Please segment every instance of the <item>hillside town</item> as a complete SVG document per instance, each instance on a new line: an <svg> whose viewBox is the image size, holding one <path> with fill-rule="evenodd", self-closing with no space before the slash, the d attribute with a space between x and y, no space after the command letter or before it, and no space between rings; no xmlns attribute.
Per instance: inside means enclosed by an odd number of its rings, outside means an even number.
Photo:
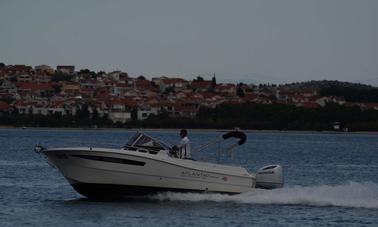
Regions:
<svg viewBox="0 0 378 227"><path fill-rule="evenodd" d="M114 122L124 123L134 118L142 121L153 115L165 113L172 118L183 117L194 118L201 107L214 108L222 103L235 104L249 103L270 104L284 104L311 109L324 107L328 103L335 103L346 106L358 106L362 109L371 109L378 110L378 103L347 102L344 97L330 96L321 96L316 87L309 86L305 87L293 84L281 85L260 85L240 83L235 84L229 83L217 83L215 74L212 78L203 78L199 76L192 80L185 79L180 76L165 76L155 77L150 80L143 76L132 76L125 72L120 71L106 72L95 72L85 69L77 71L73 65L58 65L55 69L47 65L40 65L33 67L25 65L7 65L0 63L0 113L13 113L25 115L51 115L55 114L75 116L85 108L91 116L105 117Z"/></svg>

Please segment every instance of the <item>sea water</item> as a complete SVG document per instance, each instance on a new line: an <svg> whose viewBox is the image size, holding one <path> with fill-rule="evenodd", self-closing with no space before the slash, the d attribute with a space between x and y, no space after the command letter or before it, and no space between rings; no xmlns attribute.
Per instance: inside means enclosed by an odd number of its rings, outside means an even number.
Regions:
<svg viewBox="0 0 378 227"><path fill-rule="evenodd" d="M0 226L306 226L310 225L319 226L333 225L338 226L378 226L378 135L374 134L311 133L255 132L247 133L247 141L244 145L232 152L222 152L218 161L218 151L231 144L216 145L200 151L197 150L201 145L220 137L221 132L189 131L193 151L192 155L195 159L245 167L252 172L267 164L281 164L284 170L285 180L285 187L281 189L234 195L183 193L164 193L139 199L112 201L90 201L77 194L57 170L50 167L44 158L33 151L34 144L39 144L48 147L75 146L84 146L120 148L134 132L123 130L67 130L45 129L0 129ZM148 134L173 144L179 140L177 131L152 131Z"/></svg>

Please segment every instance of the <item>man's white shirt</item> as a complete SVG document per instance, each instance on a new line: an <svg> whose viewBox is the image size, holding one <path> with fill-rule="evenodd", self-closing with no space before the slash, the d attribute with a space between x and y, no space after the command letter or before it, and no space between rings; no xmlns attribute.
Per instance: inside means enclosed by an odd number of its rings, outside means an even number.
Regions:
<svg viewBox="0 0 378 227"><path fill-rule="evenodd" d="M184 139L183 137L178 145L179 150L178 157L181 158L186 159L191 158L190 149L190 139L189 141L188 137L184 137Z"/></svg>

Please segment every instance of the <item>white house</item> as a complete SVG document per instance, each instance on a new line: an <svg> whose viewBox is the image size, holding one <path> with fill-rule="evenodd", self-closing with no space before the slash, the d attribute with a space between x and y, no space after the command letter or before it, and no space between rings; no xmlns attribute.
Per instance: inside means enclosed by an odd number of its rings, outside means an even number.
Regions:
<svg viewBox="0 0 378 227"><path fill-rule="evenodd" d="M129 112L120 112L116 111L118 112L111 111L113 112L109 112L108 118L114 122L119 122L124 123L131 119L131 113Z"/></svg>
<svg viewBox="0 0 378 227"><path fill-rule="evenodd" d="M157 115L159 110L157 109L159 108L154 108L148 105L143 105L138 108L137 115L137 119L140 120L144 120L148 118L151 114L156 115Z"/></svg>

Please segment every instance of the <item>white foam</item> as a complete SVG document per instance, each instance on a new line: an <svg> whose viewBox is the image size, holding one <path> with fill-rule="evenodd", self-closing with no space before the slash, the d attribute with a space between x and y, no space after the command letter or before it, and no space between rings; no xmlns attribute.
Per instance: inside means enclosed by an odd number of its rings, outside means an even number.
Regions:
<svg viewBox="0 0 378 227"><path fill-rule="evenodd" d="M349 182L345 184L333 186L326 185L312 186L289 186L281 189L271 190L263 190L235 195L213 194L187 193L163 193L153 197L155 199L163 201L165 200L174 201L190 201L197 202L202 201L225 202L256 204L275 204L296 205L319 206L335 206L361 208L378 208L378 184L371 182L358 183L356 182Z"/></svg>

